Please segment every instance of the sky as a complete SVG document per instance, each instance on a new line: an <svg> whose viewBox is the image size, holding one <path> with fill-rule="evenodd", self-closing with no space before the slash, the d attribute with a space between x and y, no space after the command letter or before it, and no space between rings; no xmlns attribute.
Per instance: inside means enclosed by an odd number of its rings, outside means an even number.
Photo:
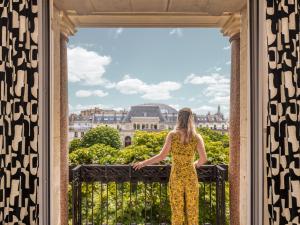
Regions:
<svg viewBox="0 0 300 225"><path fill-rule="evenodd" d="M93 107L116 109L129 109L130 106L145 103L162 103L170 105L177 109L184 107L189 107L197 114L215 113L219 104L224 115L228 118L229 108L230 74L230 50L229 39L221 34L220 29L206 28L82 28L73 36L69 38L68 49L68 57L69 111L74 112Z"/></svg>

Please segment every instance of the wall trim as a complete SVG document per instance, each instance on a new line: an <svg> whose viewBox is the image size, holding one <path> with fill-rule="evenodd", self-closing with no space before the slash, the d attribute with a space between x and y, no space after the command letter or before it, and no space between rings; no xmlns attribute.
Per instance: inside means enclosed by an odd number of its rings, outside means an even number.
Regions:
<svg viewBox="0 0 300 225"><path fill-rule="evenodd" d="M259 75L262 67L260 51L261 43L260 45L261 31L260 26L262 26L261 20L262 14L261 12L262 6L259 4L263 1L255 0L249 0L249 33L250 68L250 140L250 149L249 147L251 158L251 182L250 205L251 203L250 211L251 225L259 225L263 224L263 208L264 202L263 181L264 173L263 154L264 150L263 145L263 139L264 135L263 130L263 102L262 77Z"/></svg>
<svg viewBox="0 0 300 225"><path fill-rule="evenodd" d="M39 24L39 41L38 45L39 57L39 136L38 140L39 158L39 194L38 192L39 200L39 224L44 225L51 225L50 216L50 198L51 200L50 191L50 140L50 115L49 111L50 107L50 97L49 93L50 89L50 59L49 55L50 51L50 27L49 4L49 0L42 1L38 1L38 8L39 16L38 14Z"/></svg>

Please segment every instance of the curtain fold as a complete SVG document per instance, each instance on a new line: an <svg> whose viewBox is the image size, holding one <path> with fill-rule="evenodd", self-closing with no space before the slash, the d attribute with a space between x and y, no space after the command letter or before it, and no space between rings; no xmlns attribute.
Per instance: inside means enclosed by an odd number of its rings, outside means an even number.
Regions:
<svg viewBox="0 0 300 225"><path fill-rule="evenodd" d="M0 0L0 110L0 224L28 224L33 225L38 224L38 216L39 212L37 195L39 182L38 177L38 71L38 11L37 0Z"/></svg>
<svg viewBox="0 0 300 225"><path fill-rule="evenodd" d="M300 125L300 36L300 19L299 15L300 5L300 0L266 0L266 24L267 40L268 62L268 109L267 132L267 188L268 212L269 224L274 225L280 224L300 225Z"/></svg>

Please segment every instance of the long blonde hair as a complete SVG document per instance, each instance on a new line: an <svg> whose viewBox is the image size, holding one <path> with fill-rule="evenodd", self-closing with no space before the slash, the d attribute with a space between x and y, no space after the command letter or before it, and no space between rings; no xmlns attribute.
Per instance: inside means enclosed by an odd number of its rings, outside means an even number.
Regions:
<svg viewBox="0 0 300 225"><path fill-rule="evenodd" d="M181 130L179 131L183 131L183 143L186 144L190 141L192 137L195 137L197 133L196 132L194 118L194 116L191 109L189 108L181 108L178 113L176 125L174 129L175 132Z"/></svg>

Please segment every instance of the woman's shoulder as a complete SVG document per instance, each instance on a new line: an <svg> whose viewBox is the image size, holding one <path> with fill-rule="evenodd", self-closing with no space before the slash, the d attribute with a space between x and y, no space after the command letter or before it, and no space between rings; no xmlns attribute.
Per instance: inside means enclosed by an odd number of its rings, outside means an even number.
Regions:
<svg viewBox="0 0 300 225"><path fill-rule="evenodd" d="M169 133L167 135L167 139L172 140L174 139L174 137L178 136L179 132L174 130L173 130L169 131Z"/></svg>
<svg viewBox="0 0 300 225"><path fill-rule="evenodd" d="M202 136L200 135L202 134L196 133L195 136L195 140L196 138L197 142L202 142L203 140Z"/></svg>
<svg viewBox="0 0 300 225"><path fill-rule="evenodd" d="M171 138L177 134L178 133L174 130L173 130L169 131L170 132L166 135Z"/></svg>

